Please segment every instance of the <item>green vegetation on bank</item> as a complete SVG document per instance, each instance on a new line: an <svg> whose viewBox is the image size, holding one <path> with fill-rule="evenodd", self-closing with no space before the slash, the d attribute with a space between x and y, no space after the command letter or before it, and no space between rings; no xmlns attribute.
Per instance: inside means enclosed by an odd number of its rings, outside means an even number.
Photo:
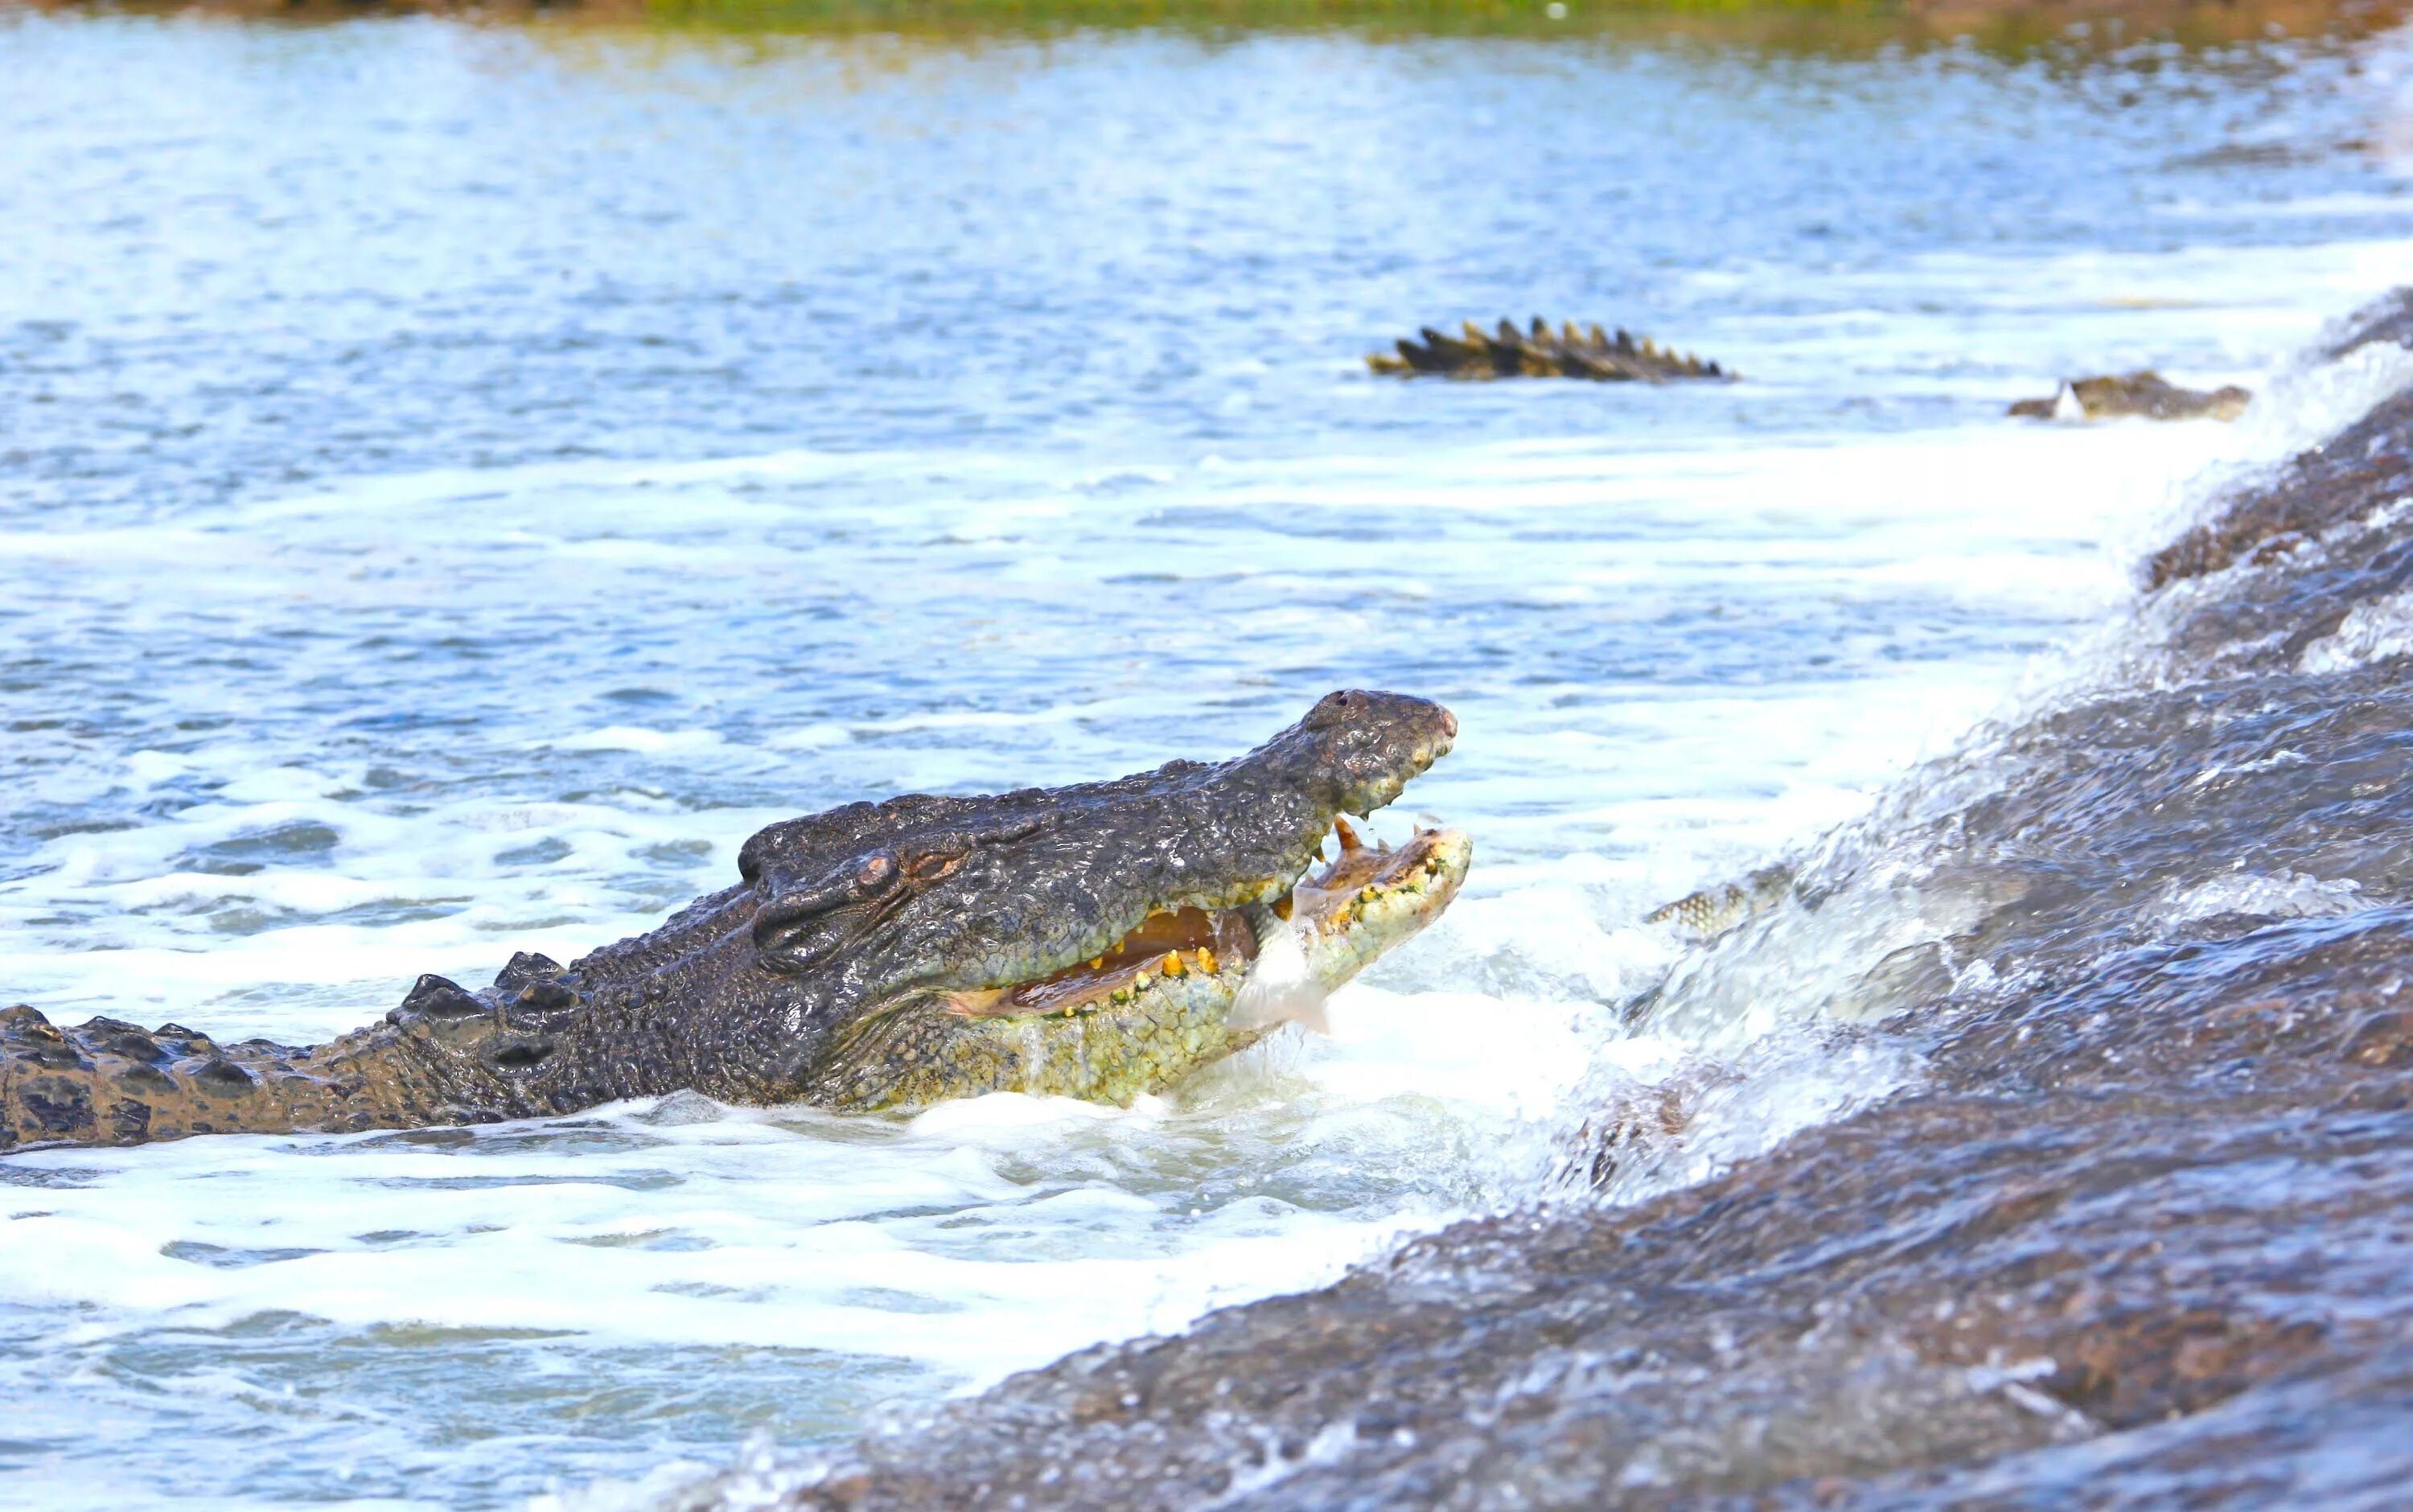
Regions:
<svg viewBox="0 0 2413 1512"><path fill-rule="evenodd" d="M757 24L803 30L940 30L979 27L1005 30L1117 29L1146 27L1248 30L1368 29L1410 34L1564 33L1611 19L1647 14L1810 12L1821 15L1900 16L1906 7L1895 0L643 0L645 16L663 22L706 25Z"/></svg>
<svg viewBox="0 0 2413 1512"><path fill-rule="evenodd" d="M550 26L595 26L696 33L976 39L1151 29L1230 38L1256 32L1343 31L1374 37L1473 37L1701 41L1817 52L1854 52L1891 45L1965 39L1989 52L2021 52L2047 45L2098 50L2159 39L2195 47L2288 37L2360 37L2386 30L2413 13L2413 0L29 0L35 7L62 11L192 12L304 23L398 12L433 12L491 21L539 20Z"/></svg>
<svg viewBox="0 0 2413 1512"><path fill-rule="evenodd" d="M2153 36L2203 41L2380 29L2402 15L2401 4L2330 0L585 0L587 14L627 16L659 25L722 30L854 33L1050 32L1153 28L1210 32L1345 30L1402 36L1574 36L1631 31L1637 25L1742 37L1799 31L1846 35L1902 34L2044 37L2065 35Z"/></svg>

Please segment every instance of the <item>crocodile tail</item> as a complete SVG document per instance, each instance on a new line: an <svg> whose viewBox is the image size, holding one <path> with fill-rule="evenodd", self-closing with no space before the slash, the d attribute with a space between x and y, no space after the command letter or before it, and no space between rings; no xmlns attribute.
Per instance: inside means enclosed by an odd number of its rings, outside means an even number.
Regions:
<svg viewBox="0 0 2413 1512"><path fill-rule="evenodd" d="M1420 333L1440 364L1435 370L1459 377L1477 376L1474 370L1479 363L1488 370L1488 348L1479 333L1469 325L1473 339L1459 340L1446 335L1429 327L1423 328Z"/></svg>
<svg viewBox="0 0 2413 1512"><path fill-rule="evenodd" d="M1528 372L1538 372L1539 376L1564 377L1582 377L1581 373L1567 362L1567 345L1545 319L1535 316L1531 321L1529 334L1525 339L1529 363Z"/></svg>
<svg viewBox="0 0 2413 1512"><path fill-rule="evenodd" d="M1637 376L1627 363L1621 361L1612 350L1587 348L1567 350L1563 359L1570 376L1579 377L1596 381L1631 381Z"/></svg>
<svg viewBox="0 0 2413 1512"><path fill-rule="evenodd" d="M1487 332L1470 320L1461 323L1467 337L1468 356L1458 376L1479 378L1516 376L1521 369L1521 361L1514 345L1504 343L1497 334Z"/></svg>
<svg viewBox="0 0 2413 1512"><path fill-rule="evenodd" d="M1530 344L1512 320L1503 318L1498 322L1497 334L1489 341L1495 370L1502 376L1548 377L1556 370L1547 356Z"/></svg>
<svg viewBox="0 0 2413 1512"><path fill-rule="evenodd" d="M1402 337L1396 344L1399 361L1410 371L1415 373L1439 373L1446 371L1447 363L1442 353L1432 347L1421 345Z"/></svg>
<svg viewBox="0 0 2413 1512"><path fill-rule="evenodd" d="M1461 330L1464 339L1455 344L1458 349L1452 370L1452 376L1470 378L1488 378L1514 371L1514 366L1504 369L1501 366L1496 338L1470 320L1461 320Z"/></svg>
<svg viewBox="0 0 2413 1512"><path fill-rule="evenodd" d="M127 1021L99 1016L73 1028L57 1026L31 1005L0 1008L0 1151L47 1145L130 1145L201 1134L329 1132L490 1120L508 1111L482 1104L422 1054L405 1032L389 1025L373 1026L320 1046L295 1048L257 1039L223 1045L205 1033L171 1022L148 1030Z"/></svg>
<svg viewBox="0 0 2413 1512"><path fill-rule="evenodd" d="M1596 322L1583 327L1569 319L1554 328L1545 317L1535 316L1523 327L1504 317L1489 329L1463 319L1460 335L1447 335L1430 327L1421 328L1422 342L1403 339L1397 343L1398 357L1384 353L1368 356L1369 368L1383 374L1437 373L1455 378L1561 377L1603 381L1665 382L1681 379L1731 378L1736 375L1716 363L1620 328L1611 333Z"/></svg>
<svg viewBox="0 0 2413 1512"><path fill-rule="evenodd" d="M147 1030L130 1022L103 1017L63 1030L29 1005L0 1009L0 1150L41 1144L126 1145L197 1133L290 1131L306 1119L315 1125L333 1110L318 1088L290 1086L289 1052L260 1041L222 1047L206 1035L170 1023Z"/></svg>

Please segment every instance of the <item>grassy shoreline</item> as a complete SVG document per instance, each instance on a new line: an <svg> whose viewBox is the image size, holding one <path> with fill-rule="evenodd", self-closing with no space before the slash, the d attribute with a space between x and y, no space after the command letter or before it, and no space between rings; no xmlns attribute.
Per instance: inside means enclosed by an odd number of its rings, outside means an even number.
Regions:
<svg viewBox="0 0 2413 1512"><path fill-rule="evenodd" d="M186 14L307 23L380 15L437 14L481 21L698 33L948 38L1152 30L1216 36L1326 31L1391 38L1462 37L1574 40L1668 39L1842 50L1966 39L1989 50L2022 51L2044 45L2123 46L2148 39L2204 47L2284 37L2353 37L2386 30L2413 14L2413 0L27 0L22 8L58 14Z"/></svg>

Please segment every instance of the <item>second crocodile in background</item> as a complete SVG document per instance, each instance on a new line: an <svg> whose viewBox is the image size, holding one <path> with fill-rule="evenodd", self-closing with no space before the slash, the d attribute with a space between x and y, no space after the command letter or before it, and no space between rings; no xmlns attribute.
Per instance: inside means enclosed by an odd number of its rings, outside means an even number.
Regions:
<svg viewBox="0 0 2413 1512"><path fill-rule="evenodd" d="M1321 996L1438 915L1457 895L1472 852L1463 834L1426 828L1396 850L1361 844L1340 818L1384 807L1451 746L1457 721L1442 705L1404 695L1351 690L1328 694L1300 721L1246 755L1217 764L1183 761L1118 780L984 796L910 795L846 807L762 829L740 849L737 884L697 900L652 933L595 951L567 967L523 952L481 992L423 975L385 1020L314 1047L218 1042L177 1024L149 1030L110 1017L61 1029L30 1005L0 1009L0 1150L39 1144L129 1144L189 1134L428 1126L565 1114L611 1101L691 1089L730 1102L873 1110L1009 1090L1127 1104L1247 1045L1287 1018L1312 1018ZM1338 859L1309 872L1337 831Z"/></svg>
<svg viewBox="0 0 2413 1512"><path fill-rule="evenodd" d="M1427 326L1421 330L1422 342L1402 338L1396 343L1397 354L1370 353L1366 360L1373 373L1402 377L1431 376L1479 380L1512 378L1565 378L1605 381L1668 382L1680 380L1731 379L1739 376L1716 363L1661 346L1620 329L1612 335L1596 323L1580 330L1570 320L1555 331L1538 316L1524 332L1504 318L1492 333L1465 321L1461 340Z"/></svg>

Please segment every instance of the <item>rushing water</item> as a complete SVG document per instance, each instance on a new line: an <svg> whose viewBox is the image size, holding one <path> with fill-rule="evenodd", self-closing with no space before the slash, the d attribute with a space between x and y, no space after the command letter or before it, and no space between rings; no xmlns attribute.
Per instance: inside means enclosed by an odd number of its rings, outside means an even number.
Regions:
<svg viewBox="0 0 2413 1512"><path fill-rule="evenodd" d="M1615 1011L1679 956L1648 908L1805 841L2017 689L2023 668L2126 593L2126 564L2209 467L2281 452L2356 397L2302 391L2230 427L2012 425L2000 408L2064 375L2154 363L2179 379L2264 382L2321 322L2413 267L2396 45L1817 58L1710 48L1130 36L970 47L686 38L381 21L310 29L0 14L0 566L1 955L8 1001L306 1041L374 1016L422 970L479 981L516 947L570 957L728 880L738 842L769 819L905 789L982 791L1237 752L1343 684L1426 692L1458 712L1459 749L1404 801L1478 837L1475 880L1444 923L1336 1002L1330 1039L1288 1038L1130 1112L995 1098L897 1123L669 1100L546 1125L12 1155L0 1167L0 1494L52 1503L375 1499L470 1505L728 1460L750 1433L793 1447L849 1437L871 1415L1240 1298L1319 1282L1403 1232L1543 1192L1570 1084L1596 1059L1641 1071L1695 1048L1681 1030L1614 1042ZM1740 368L1733 387L1456 386L1374 380L1358 358L1421 322L1534 312L1630 323ZM1778 1035L1697 1148L1726 1159L1918 1074L1897 1059L1833 1060Z"/></svg>

